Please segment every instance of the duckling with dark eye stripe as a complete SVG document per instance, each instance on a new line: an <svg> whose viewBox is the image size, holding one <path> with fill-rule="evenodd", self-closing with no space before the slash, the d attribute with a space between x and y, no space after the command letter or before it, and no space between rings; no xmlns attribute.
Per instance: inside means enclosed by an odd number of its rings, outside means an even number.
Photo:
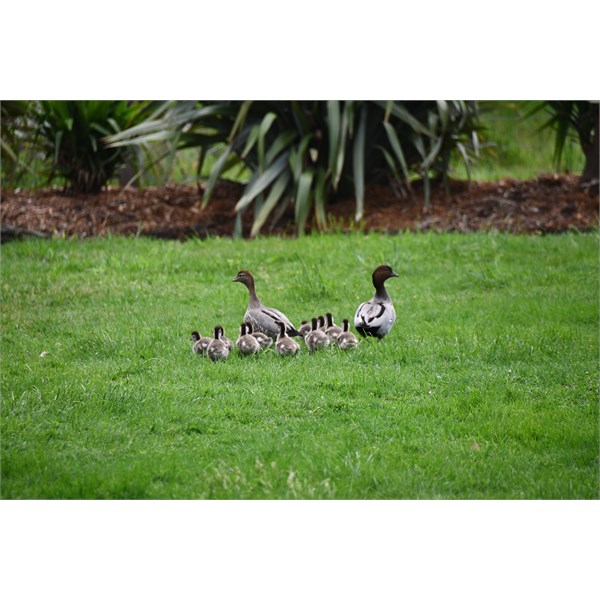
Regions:
<svg viewBox="0 0 600 600"><path fill-rule="evenodd" d="M286 327L283 322L277 321L280 331L275 346L276 352L281 356L294 356L300 349L300 345L286 334Z"/></svg>
<svg viewBox="0 0 600 600"><path fill-rule="evenodd" d="M191 333L191 338L194 343L192 348L194 353L198 354L205 355L208 347L213 338L205 336L201 336L197 330Z"/></svg>
<svg viewBox="0 0 600 600"><path fill-rule="evenodd" d="M269 336L260 331L253 331L252 323L246 322L245 324L247 329L247 333L253 336L257 340L259 344L261 349L269 348L272 345L273 341Z"/></svg>
<svg viewBox="0 0 600 600"><path fill-rule="evenodd" d="M331 338L332 341L336 341L338 337L343 331L342 327L335 325L333 321L333 317L331 312L326 312L327 323L327 327L325 331L327 335Z"/></svg>
<svg viewBox="0 0 600 600"><path fill-rule="evenodd" d="M343 331L338 337L336 341L339 347L344 350L348 350L356 348L358 345L358 340L354 334L349 331L349 324L348 319L343 319Z"/></svg>
<svg viewBox="0 0 600 600"><path fill-rule="evenodd" d="M207 352L207 356L213 361L226 360L229 354L229 350L226 344L221 338L223 332L223 328L218 325L214 327L214 332L215 338L211 342L208 347Z"/></svg>
<svg viewBox="0 0 600 600"><path fill-rule="evenodd" d="M312 329L305 337L305 342L310 353L312 353L323 348L326 348L330 343L330 339L325 332L318 328L318 318L314 317L312 320Z"/></svg>
<svg viewBox="0 0 600 600"><path fill-rule="evenodd" d="M240 335L236 342L236 345L240 353L245 356L257 354L261 348L259 343L257 339L253 336L247 333L247 327L245 323L242 323L240 329Z"/></svg>

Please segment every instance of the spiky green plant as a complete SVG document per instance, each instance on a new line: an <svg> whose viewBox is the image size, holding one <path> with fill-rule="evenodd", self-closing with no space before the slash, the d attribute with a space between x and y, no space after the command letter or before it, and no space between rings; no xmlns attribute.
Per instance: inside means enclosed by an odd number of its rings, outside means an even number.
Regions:
<svg viewBox="0 0 600 600"><path fill-rule="evenodd" d="M150 102L108 101L41 101L38 105L37 114L39 143L50 162L49 177L62 176L69 182L69 190L75 193L97 193L114 174L117 167L128 159L133 159L125 149L110 147L102 140L107 136L129 128L151 116L154 104Z"/></svg>
<svg viewBox="0 0 600 600"><path fill-rule="evenodd" d="M555 163L558 168L569 135L576 135L585 156L585 164L582 176L582 182L588 182L599 179L599 174L599 106L598 102L568 100L570 101L550 101L536 102L533 109L528 113L531 115L542 110L550 116L543 127L550 128L555 131L555 144L554 157Z"/></svg>
<svg viewBox="0 0 600 600"><path fill-rule="evenodd" d="M302 232L310 216L314 215L317 226L326 227L326 204L333 195L353 190L356 200L356 221L363 217L365 184L383 178L394 178L404 193L410 192L410 179L422 178L425 184L425 204L429 204L429 179L448 173L450 153L458 150L468 167L478 151L478 112L476 102L421 101L417 102L382 101L333 101L244 101L166 104L160 117L110 137L109 144L115 147L171 138L179 148L200 147L199 173L207 152L215 152L217 156L205 186L203 205L209 202L219 176L239 163L251 171L251 176L237 205L236 235L241 233L241 217L252 205L254 218L251 235L257 235L270 216L274 224L289 205L293 204L297 232Z"/></svg>

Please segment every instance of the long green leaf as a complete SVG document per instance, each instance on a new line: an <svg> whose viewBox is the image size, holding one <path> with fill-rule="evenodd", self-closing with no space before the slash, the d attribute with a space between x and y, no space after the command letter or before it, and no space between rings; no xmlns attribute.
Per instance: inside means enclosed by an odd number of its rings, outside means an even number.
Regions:
<svg viewBox="0 0 600 600"><path fill-rule="evenodd" d="M347 137L353 135L353 127L354 101L346 101L344 107L341 124L340 141L334 170L332 174L332 186L335 192L337 190L343 169L345 158L346 145Z"/></svg>
<svg viewBox="0 0 600 600"><path fill-rule="evenodd" d="M296 132L292 130L286 130L281 133L269 147L265 157L265 163L267 166L272 163L275 158L285 149L289 146L296 137Z"/></svg>
<svg viewBox="0 0 600 600"><path fill-rule="evenodd" d="M391 106L391 113L412 128L415 133L419 133L423 135L430 135L429 131L403 106L397 102L393 102ZM386 102L380 102L378 101L375 103L385 110L390 110L390 108Z"/></svg>
<svg viewBox="0 0 600 600"><path fill-rule="evenodd" d="M287 167L288 161L288 153L282 155L250 184L246 187L242 196L235 207L235 211L240 211L250 204L255 197L266 189L281 173Z"/></svg>
<svg viewBox="0 0 600 600"><path fill-rule="evenodd" d="M290 174L289 170L285 170L275 182L272 186L268 195L264 203L260 209L254 220L250 235L254 237L259 233L266 220L279 201L283 194L286 190L290 181Z"/></svg>
<svg viewBox="0 0 600 600"><path fill-rule="evenodd" d="M265 167L265 138L272 124L278 116L274 112L269 112L264 117L260 125L257 142L258 158L258 164L259 172L262 173Z"/></svg>
<svg viewBox="0 0 600 600"><path fill-rule="evenodd" d="M314 193L315 197L315 213L318 227L323 228L326 226L326 218L325 207L327 195L326 192L326 180L327 176L324 169L319 169L317 176Z"/></svg>
<svg viewBox="0 0 600 600"><path fill-rule="evenodd" d="M241 106L237 115L233 126L228 138L228 142L231 143L235 137L237 133L243 126L252 103L252 101L244 101Z"/></svg>
<svg viewBox="0 0 600 600"><path fill-rule="evenodd" d="M354 185L355 185L356 205L355 221L360 221L364 213L364 193L365 171L365 143L367 116L367 105L362 105L360 113L359 122L354 142L353 155Z"/></svg>
<svg viewBox="0 0 600 600"><path fill-rule="evenodd" d="M395 130L393 126L389 122L384 122L383 124L387 134L390 145L398 162L400 165L405 178L408 182L409 178L409 173L405 157Z"/></svg>
<svg viewBox="0 0 600 600"><path fill-rule="evenodd" d="M298 187L295 200L295 217L297 232L298 235L302 235L311 206L312 197L311 188L313 177L313 173L310 169L300 175Z"/></svg>
<svg viewBox="0 0 600 600"><path fill-rule="evenodd" d="M209 200L219 177L223 171L227 160L231 152L231 147L229 144L215 162L211 170L202 201L201 208L205 207Z"/></svg>
<svg viewBox="0 0 600 600"><path fill-rule="evenodd" d="M339 101L327 101L327 121L329 141L329 172L335 177L340 140L341 118L340 105Z"/></svg>

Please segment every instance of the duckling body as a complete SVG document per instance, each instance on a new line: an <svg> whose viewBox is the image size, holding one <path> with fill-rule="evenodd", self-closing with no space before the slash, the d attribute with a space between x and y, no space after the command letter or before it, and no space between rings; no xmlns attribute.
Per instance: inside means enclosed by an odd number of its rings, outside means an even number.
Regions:
<svg viewBox="0 0 600 600"><path fill-rule="evenodd" d="M304 338L312 329L312 324L306 321L301 321L301 325L298 329L300 336Z"/></svg>
<svg viewBox="0 0 600 600"><path fill-rule="evenodd" d="M221 337L224 329L220 326L216 326L214 330L215 334L215 338L211 342L208 347L207 352L207 356L213 361L226 360L229 354L229 350L226 344L222 341Z"/></svg>
<svg viewBox="0 0 600 600"><path fill-rule="evenodd" d="M373 282L376 292L372 299L361 304L356 311L354 319L354 325L359 334L363 336L371 336L381 339L388 334L395 322L396 318L395 310L393 304L384 284L387 279L399 276L387 265L380 265L374 271L372 277Z"/></svg>
<svg viewBox="0 0 600 600"><path fill-rule="evenodd" d="M258 331L254 332L250 322L245 323L247 329L247 333L253 336L257 340L259 344L261 349L269 348L273 343L272 338L262 332Z"/></svg>
<svg viewBox="0 0 600 600"><path fill-rule="evenodd" d="M274 308L265 307L256 295L254 277L248 270L241 270L237 275L233 281L242 283L248 288L249 294L249 303L244 317L244 321L251 324L254 332L261 332L269 336L272 340L276 340L279 332L279 328L275 322L280 321L286 325L286 332L288 336L298 336L300 335L286 315Z"/></svg>
<svg viewBox="0 0 600 600"><path fill-rule="evenodd" d="M205 355L208 347L213 338L205 336L201 336L197 330L191 333L191 338L194 343L192 349L194 353L198 354Z"/></svg>
<svg viewBox="0 0 600 600"><path fill-rule="evenodd" d="M332 341L336 341L340 334L343 332L343 328L334 324L333 319L332 313L326 313L327 323L327 327L325 331Z"/></svg>
<svg viewBox="0 0 600 600"><path fill-rule="evenodd" d="M308 350L312 353L330 345L330 339L325 332L318 328L318 318L312 318L312 330L304 337Z"/></svg>
<svg viewBox="0 0 600 600"><path fill-rule="evenodd" d="M339 347L344 350L348 350L356 348L358 345L358 340L354 334L349 331L349 324L348 319L343 319L343 329L341 334L337 337L336 341Z"/></svg>
<svg viewBox="0 0 600 600"><path fill-rule="evenodd" d="M261 348L259 343L257 339L253 336L247 333L247 327L245 323L241 323L240 335L236 342L236 345L240 353L245 356L257 354Z"/></svg>
<svg viewBox="0 0 600 600"><path fill-rule="evenodd" d="M286 331L286 327L284 323L279 322L280 332L277 339L275 346L276 351L280 356L295 355L300 349L300 345L294 340L287 335Z"/></svg>

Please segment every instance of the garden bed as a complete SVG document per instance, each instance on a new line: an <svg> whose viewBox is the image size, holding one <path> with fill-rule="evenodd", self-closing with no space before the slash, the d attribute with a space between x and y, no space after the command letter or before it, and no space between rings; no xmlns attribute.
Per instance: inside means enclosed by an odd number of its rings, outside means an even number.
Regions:
<svg viewBox="0 0 600 600"><path fill-rule="evenodd" d="M523 181L508 179L492 182L477 182L451 181L447 190L442 184L432 189L430 209L424 210L422 188L414 185L412 197L403 197L390 185L372 185L367 187L365 197L365 217L360 226L369 231L397 232L405 230L420 231L458 231L495 230L516 233L542 233L561 232L574 229L582 231L598 228L598 187L582 187L576 175L544 175L533 180ZM235 205L241 196L243 185L224 181L219 183L208 206L201 210L202 190L195 186L172 184L154 188L128 189L109 188L95 196L67 196L55 189L2 191L1 205L2 241L23 235L92 237L108 235L143 235L179 239L195 235L202 237L232 235L235 221ZM353 197L345 197L331 203L328 212L330 227L340 231L360 227L353 221L355 206ZM293 211L288 210L275 227L265 226L262 233L294 234ZM250 209L243 217L243 236L249 236L253 215Z"/></svg>

